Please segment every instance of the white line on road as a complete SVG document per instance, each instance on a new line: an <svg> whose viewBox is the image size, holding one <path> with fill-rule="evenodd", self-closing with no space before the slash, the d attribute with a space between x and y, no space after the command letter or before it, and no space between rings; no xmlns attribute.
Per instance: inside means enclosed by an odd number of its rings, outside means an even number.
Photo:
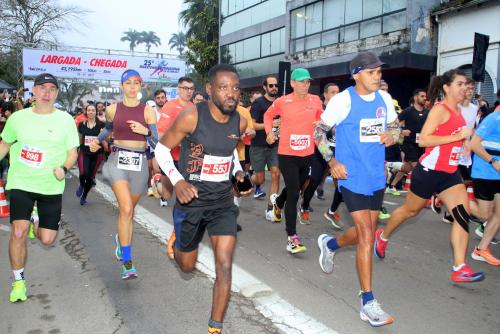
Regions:
<svg viewBox="0 0 500 334"><path fill-rule="evenodd" d="M296 334L337 334L337 332L327 327L278 296L278 294L265 284L239 266L233 264L233 282L232 290L243 295L248 299L252 300L257 310L273 322L275 326L287 333ZM162 243L166 243L166 241L173 229L173 225L157 216L138 204L135 210L135 220L159 239ZM215 279L215 271L213 254L211 248L200 244L199 249L198 260L196 268L206 274L213 279ZM104 198L115 206L117 206L116 200L111 188L101 181L96 179L96 185L95 190L101 194Z"/></svg>
<svg viewBox="0 0 500 334"><path fill-rule="evenodd" d="M387 201L384 200L383 203L389 205L395 205L393 206L398 205L400 205L398 203Z"/></svg>
<svg viewBox="0 0 500 334"><path fill-rule="evenodd" d="M11 230L10 226L4 225L5 224L0 224L0 230L8 232L12 231Z"/></svg>

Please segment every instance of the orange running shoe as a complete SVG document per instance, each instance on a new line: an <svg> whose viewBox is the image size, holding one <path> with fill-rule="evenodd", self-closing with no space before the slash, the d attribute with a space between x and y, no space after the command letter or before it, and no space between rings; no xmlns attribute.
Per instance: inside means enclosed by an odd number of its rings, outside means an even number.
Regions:
<svg viewBox="0 0 500 334"><path fill-rule="evenodd" d="M174 258L174 246L176 238L175 231L172 231L172 233L167 243L167 255L170 260L173 260Z"/></svg>
<svg viewBox="0 0 500 334"><path fill-rule="evenodd" d="M475 247L474 251L472 252L471 257L476 260L486 262L491 265L496 266L500 266L500 260L495 257L490 251L488 248L481 250L479 248Z"/></svg>

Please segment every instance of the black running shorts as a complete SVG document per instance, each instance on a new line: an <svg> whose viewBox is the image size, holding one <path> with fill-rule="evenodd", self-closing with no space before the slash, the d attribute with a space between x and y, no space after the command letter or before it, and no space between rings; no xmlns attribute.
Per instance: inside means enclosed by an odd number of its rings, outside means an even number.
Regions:
<svg viewBox="0 0 500 334"><path fill-rule="evenodd" d="M237 230L237 218L239 214L238 206L234 205L230 207L203 209L192 209L186 210L177 206L173 210L174 227L176 235L175 247L184 252L189 252L197 249L199 244L202 240L205 230L207 230L209 236L236 236Z"/></svg>
<svg viewBox="0 0 500 334"><path fill-rule="evenodd" d="M376 191L371 195L366 195L353 192L341 185L340 189L343 199L347 207L349 212L353 212L362 210L379 211L382 205L385 189L381 189Z"/></svg>
<svg viewBox="0 0 500 334"><path fill-rule="evenodd" d="M496 194L500 194L500 180L477 179L473 179L474 195L476 199L487 201L493 201Z"/></svg>
<svg viewBox="0 0 500 334"><path fill-rule="evenodd" d="M424 167L419 163L418 163L412 172L410 190L416 195L425 199L430 199L434 193L440 194L441 192L458 184L463 184L463 180L459 170L458 170L451 174L445 172L432 170Z"/></svg>
<svg viewBox="0 0 500 334"><path fill-rule="evenodd" d="M38 210L39 220L39 227L58 231L61 217L62 199L62 194L56 195L46 195L15 189L10 190L10 222L18 220L30 220L33 208L36 200Z"/></svg>

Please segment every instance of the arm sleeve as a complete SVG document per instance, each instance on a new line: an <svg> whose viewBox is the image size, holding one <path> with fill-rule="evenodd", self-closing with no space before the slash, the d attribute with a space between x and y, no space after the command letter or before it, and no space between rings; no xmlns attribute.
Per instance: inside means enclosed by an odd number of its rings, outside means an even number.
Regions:
<svg viewBox="0 0 500 334"><path fill-rule="evenodd" d="M184 179L180 172L176 168L171 154L171 150L160 142L159 141L155 148L155 157L159 165L162 170L170 180L174 187L176 183Z"/></svg>
<svg viewBox="0 0 500 334"><path fill-rule="evenodd" d="M329 161L333 156L333 152L330 146L330 142L327 137L330 130L331 130L331 126L327 125L321 120L316 126L314 134L315 142L319 152L321 153L325 161Z"/></svg>
<svg viewBox="0 0 500 334"><path fill-rule="evenodd" d="M236 173L241 172L239 171L243 172L242 166L241 166L237 149L235 149L233 155L233 163L234 165L232 173L233 176L236 176Z"/></svg>
<svg viewBox="0 0 500 334"><path fill-rule="evenodd" d="M99 134L97 139L100 141L107 139L112 132L113 128L113 122L111 122L106 120L104 129Z"/></svg>
<svg viewBox="0 0 500 334"><path fill-rule="evenodd" d="M156 146L158 142L158 134L157 125L153 123L154 124L148 124L149 129L151 132L151 136L146 137L147 139L147 141L151 148L155 149Z"/></svg>

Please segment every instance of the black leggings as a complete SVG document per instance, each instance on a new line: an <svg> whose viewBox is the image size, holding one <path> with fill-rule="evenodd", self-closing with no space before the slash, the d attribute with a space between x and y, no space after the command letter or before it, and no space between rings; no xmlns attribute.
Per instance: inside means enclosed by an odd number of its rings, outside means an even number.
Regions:
<svg viewBox="0 0 500 334"><path fill-rule="evenodd" d="M322 180L323 176L325 172L329 167L327 163L323 158L320 152L316 149L311 162L311 173L308 186L304 192L302 207L303 210L309 210L309 206L315 192ZM331 205L330 210L332 213L336 211L343 199L341 193L335 188L334 196Z"/></svg>
<svg viewBox="0 0 500 334"><path fill-rule="evenodd" d="M311 165L312 155L303 157L283 155L278 155L279 166L284 180L285 186L276 200L276 204L281 208L285 207L286 231L288 236L296 235L297 206L300 190L307 179Z"/></svg>
<svg viewBox="0 0 500 334"><path fill-rule="evenodd" d="M84 152L80 151L78 156L79 176L80 185L83 189L83 197L86 198L89 192L92 187L97 170L100 164L103 160L103 156L101 153L93 154L85 154Z"/></svg>

